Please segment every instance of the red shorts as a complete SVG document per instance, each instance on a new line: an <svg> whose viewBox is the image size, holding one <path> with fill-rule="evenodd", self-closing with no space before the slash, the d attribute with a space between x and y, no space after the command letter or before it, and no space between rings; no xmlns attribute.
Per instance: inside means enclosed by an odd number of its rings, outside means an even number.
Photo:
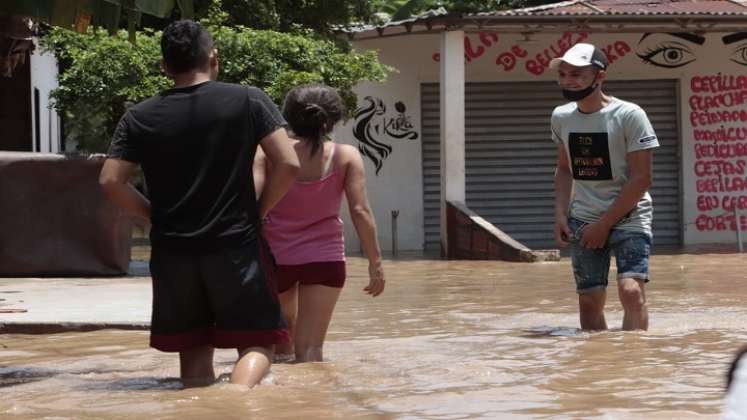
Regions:
<svg viewBox="0 0 747 420"><path fill-rule="evenodd" d="M297 283L304 285L322 285L330 287L341 288L344 286L346 275L346 266L345 261L329 261L325 262L318 262L296 265L278 265L276 271L278 290L279 294L292 288Z"/></svg>

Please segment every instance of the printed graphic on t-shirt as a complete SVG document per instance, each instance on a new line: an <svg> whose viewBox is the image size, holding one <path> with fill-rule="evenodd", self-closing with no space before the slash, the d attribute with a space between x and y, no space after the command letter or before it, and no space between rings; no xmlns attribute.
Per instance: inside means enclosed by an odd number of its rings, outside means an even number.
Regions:
<svg viewBox="0 0 747 420"><path fill-rule="evenodd" d="M569 148L571 164L573 172L573 178L579 180L611 180L612 176L608 140L608 134L605 132L597 133L569 133Z"/></svg>

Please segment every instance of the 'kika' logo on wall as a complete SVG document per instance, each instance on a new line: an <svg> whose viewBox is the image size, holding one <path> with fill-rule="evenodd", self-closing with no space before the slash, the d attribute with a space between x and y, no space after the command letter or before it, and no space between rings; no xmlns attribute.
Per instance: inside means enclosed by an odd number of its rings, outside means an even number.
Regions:
<svg viewBox="0 0 747 420"><path fill-rule="evenodd" d="M420 136L414 131L410 116L406 115L406 107L402 101L395 102L396 117L386 117L386 108L382 99L366 96L363 101L368 102L355 110L355 124L353 130L353 135L359 142L359 151L373 162L376 168L376 175L378 175L383 165L383 161L393 152L392 146L384 142L388 138L414 140Z"/></svg>

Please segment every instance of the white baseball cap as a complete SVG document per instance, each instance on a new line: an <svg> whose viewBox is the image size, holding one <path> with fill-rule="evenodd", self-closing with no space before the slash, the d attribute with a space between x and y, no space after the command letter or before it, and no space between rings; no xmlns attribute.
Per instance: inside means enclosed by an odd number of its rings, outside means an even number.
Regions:
<svg viewBox="0 0 747 420"><path fill-rule="evenodd" d="M551 60L550 65L551 68L557 67L561 62L566 62L566 63L576 67L583 67L592 65L605 70L608 66L609 63L606 56L602 51L591 44L583 43L578 43L565 52L563 56Z"/></svg>

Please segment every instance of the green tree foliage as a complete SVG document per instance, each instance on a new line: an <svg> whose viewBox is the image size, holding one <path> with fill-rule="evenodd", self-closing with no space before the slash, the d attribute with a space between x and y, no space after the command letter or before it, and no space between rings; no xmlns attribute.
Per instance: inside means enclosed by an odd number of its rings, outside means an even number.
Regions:
<svg viewBox="0 0 747 420"><path fill-rule="evenodd" d="M196 15L201 18L209 15L216 4L227 13L227 19L225 23L230 26L243 26L258 29L264 29L285 32L294 32L299 29L309 29L318 34L329 37L333 34L333 28L346 26L352 23L370 21L374 11L373 4L370 0L224 0L216 2L216 0L195 0L195 7Z"/></svg>
<svg viewBox="0 0 747 420"><path fill-rule="evenodd" d="M63 118L66 136L76 141L80 150L88 152L105 152L116 124L128 105L138 102L170 86L171 82L160 74L160 32L146 31L137 33L137 44L128 42L125 30L111 37L104 29L91 30L86 35L60 29L54 29L42 39L44 47L55 52L60 61L61 71L58 88L52 92L55 108ZM305 34L289 34L238 27L223 26L219 24L224 15L214 13L204 22L214 37L220 60L220 80L253 85L264 89L278 105L288 90L301 83L322 82L337 88L351 111L356 106L356 96L351 89L362 80L382 81L391 69L379 63L375 52L358 53L340 49L333 41L321 39Z"/></svg>
<svg viewBox="0 0 747 420"><path fill-rule="evenodd" d="M129 103L138 102L169 86L169 80L159 73L160 49L158 34L151 32L139 33L137 45L130 44L126 30L112 36L103 28L89 30L87 34L80 34L57 27L41 39L43 47L54 52L60 64L59 86L51 94L55 108L63 119L66 137L74 139L81 150L89 152L105 152L114 128Z"/></svg>
<svg viewBox="0 0 747 420"><path fill-rule="evenodd" d="M460 14L467 13L488 12L507 9L528 7L558 2L560 0L375 0L373 6L375 11L384 13L390 16L390 19L394 21L402 20L422 13L426 11L442 7L450 13Z"/></svg>

